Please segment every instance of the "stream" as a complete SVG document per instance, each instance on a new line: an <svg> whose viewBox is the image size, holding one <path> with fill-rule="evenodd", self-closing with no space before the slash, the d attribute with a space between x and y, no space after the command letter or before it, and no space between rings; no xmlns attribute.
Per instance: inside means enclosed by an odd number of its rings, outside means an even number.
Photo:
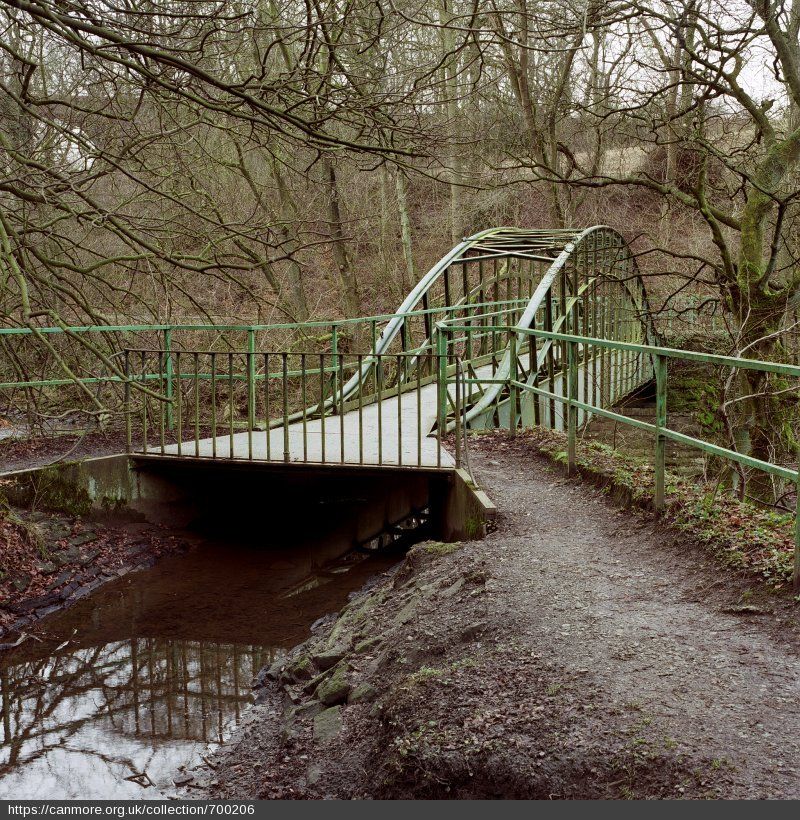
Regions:
<svg viewBox="0 0 800 820"><path fill-rule="evenodd" d="M235 541L203 540L186 554L164 558L151 568L112 581L67 610L42 620L27 643L0 656L0 692L3 712L0 735L0 799L134 799L161 798L180 768L196 764L209 745L221 742L251 702L251 683L259 668L309 636L309 628L320 616L343 607L350 593L399 560L397 555L350 553L332 563L319 556L330 555L330 541L255 544L244 538Z"/></svg>

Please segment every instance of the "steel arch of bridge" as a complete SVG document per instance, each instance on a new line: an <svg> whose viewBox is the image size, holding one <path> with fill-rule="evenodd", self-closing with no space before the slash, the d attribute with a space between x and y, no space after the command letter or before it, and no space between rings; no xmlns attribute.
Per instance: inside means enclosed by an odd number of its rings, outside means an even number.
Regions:
<svg viewBox="0 0 800 820"><path fill-rule="evenodd" d="M486 427L500 422L500 409L508 400L510 375L523 375L527 385L548 382L551 391L566 392L566 346L546 338L538 345L520 331L512 345L510 328L537 329L650 345L658 342L637 263L622 235L609 226L599 225L580 230L570 229L541 230L499 227L477 232L453 248L422 277L388 321L371 352L330 401L331 408L361 392L382 357L398 352L424 357L432 352L456 356L467 363L474 387L464 396L463 419L470 426ZM609 353L581 347L581 377L578 388L582 398L591 396L607 407L654 376L650 357ZM530 420L563 430L563 418L554 402L527 402ZM409 381L419 376L414 366L397 373L398 382ZM491 365L491 380L479 379L477 370L483 365ZM452 429L454 408L451 400L447 420L438 420Z"/></svg>
<svg viewBox="0 0 800 820"><path fill-rule="evenodd" d="M451 459L442 449L442 436L455 429L457 442L465 428L536 424L566 430L565 407L578 408L575 423L584 423L594 407L607 408L654 376L653 357L635 346L656 342L644 287L634 259L621 234L605 225L579 230L536 230L502 227L482 231L458 244L422 277L393 315L347 321L357 352L333 344L330 350L249 349L245 351L130 349L126 350L126 413L130 448L133 416L140 418L137 434L148 452L148 435L157 435L157 452L162 454L311 462L440 467ZM585 339L577 344L558 337L567 333ZM623 345L615 348L592 343L592 338ZM170 445L165 426L178 435ZM181 442L186 433L194 433L194 441Z"/></svg>

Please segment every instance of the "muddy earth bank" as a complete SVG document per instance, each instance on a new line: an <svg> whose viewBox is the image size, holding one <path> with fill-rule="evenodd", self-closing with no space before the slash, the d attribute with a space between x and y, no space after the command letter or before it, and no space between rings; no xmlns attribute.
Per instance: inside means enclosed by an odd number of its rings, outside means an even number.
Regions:
<svg viewBox="0 0 800 820"><path fill-rule="evenodd" d="M255 684L257 704L231 740L208 765L200 767L185 793L216 798L314 798L499 797L530 798L714 796L711 761L693 760L645 740L634 721L618 713L587 680L588 670L568 670L517 640L507 628L506 614L494 608L492 574L477 545L425 543L413 548L402 565L356 597L340 614L316 626L314 637L261 673Z"/></svg>

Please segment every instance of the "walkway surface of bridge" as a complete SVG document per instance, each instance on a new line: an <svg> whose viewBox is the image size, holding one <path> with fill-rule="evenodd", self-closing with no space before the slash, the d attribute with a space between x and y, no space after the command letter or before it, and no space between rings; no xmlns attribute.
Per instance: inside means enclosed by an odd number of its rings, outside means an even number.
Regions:
<svg viewBox="0 0 800 820"><path fill-rule="evenodd" d="M427 468L451 468L456 465L452 454L440 446L434 429L437 416L437 385L428 383L417 392L401 393L399 399L392 398L368 405L362 412L351 410L341 415L327 416L324 431L322 418L291 422L285 434L282 426L262 431L244 432L201 439L196 448L193 440L181 445L182 454L205 458L298 462L396 467L404 464ZM178 445L165 447L165 455L178 455ZM452 396L454 389L451 385L449 391ZM487 374L491 368L482 368Z"/></svg>

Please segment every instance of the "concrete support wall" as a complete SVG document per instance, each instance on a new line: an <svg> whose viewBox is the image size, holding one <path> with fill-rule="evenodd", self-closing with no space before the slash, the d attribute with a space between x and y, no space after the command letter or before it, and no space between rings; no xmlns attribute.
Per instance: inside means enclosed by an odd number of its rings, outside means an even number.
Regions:
<svg viewBox="0 0 800 820"><path fill-rule="evenodd" d="M495 508L464 470L425 470L289 464L274 464L151 457L132 457L121 455L87 460L6 474L0 478L0 492L13 504L61 511L67 514L120 522L139 520L181 529L196 526L207 532L268 532L272 538L301 529L310 539L319 536L349 548L372 539L422 509L430 509L434 537L444 540L459 540L483 537Z"/></svg>

